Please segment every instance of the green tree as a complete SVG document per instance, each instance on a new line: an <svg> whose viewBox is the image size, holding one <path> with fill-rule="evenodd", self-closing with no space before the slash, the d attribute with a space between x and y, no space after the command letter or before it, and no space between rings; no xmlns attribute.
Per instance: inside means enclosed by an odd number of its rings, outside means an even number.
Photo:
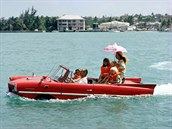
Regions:
<svg viewBox="0 0 172 129"><path fill-rule="evenodd" d="M112 17L109 17L108 22L109 22L113 21Z"/></svg>
<svg viewBox="0 0 172 129"><path fill-rule="evenodd" d="M143 18L141 14L138 16L138 22L142 21Z"/></svg>
<svg viewBox="0 0 172 129"><path fill-rule="evenodd" d="M167 28L169 28L171 23L169 18L167 21Z"/></svg>
<svg viewBox="0 0 172 129"><path fill-rule="evenodd" d="M167 24L167 23L164 19L161 24L161 27L165 27Z"/></svg>
<svg viewBox="0 0 172 129"><path fill-rule="evenodd" d="M133 16L129 16L123 20L125 21L123 22L127 22L131 24L129 25L133 25L134 22L133 17Z"/></svg>
<svg viewBox="0 0 172 129"><path fill-rule="evenodd" d="M95 24L96 23L98 22L98 19L96 15L93 20Z"/></svg>
<svg viewBox="0 0 172 129"><path fill-rule="evenodd" d="M34 20L32 26L32 28L30 29L34 30L39 28L40 24L40 19L38 15Z"/></svg>
<svg viewBox="0 0 172 129"><path fill-rule="evenodd" d="M46 29L45 24L45 20L43 16L40 17L39 25L38 29L41 31L45 31Z"/></svg>
<svg viewBox="0 0 172 129"><path fill-rule="evenodd" d="M12 24L13 31L23 31L25 28L25 26L23 22L23 19L17 17L17 18L14 19L15 22Z"/></svg>
<svg viewBox="0 0 172 129"><path fill-rule="evenodd" d="M0 30L2 31L6 31L8 29L8 25L7 22L8 22L5 18L1 18L0 21Z"/></svg>
<svg viewBox="0 0 172 129"><path fill-rule="evenodd" d="M35 24L36 15L35 17L37 10L33 9L35 8L33 6L30 12L30 9L27 10L19 16L21 17L19 18L23 19L23 23L26 25L26 29L29 30L34 30L35 28L35 26L36 22Z"/></svg>
<svg viewBox="0 0 172 129"><path fill-rule="evenodd" d="M50 33L52 26L51 21L51 17L50 19L47 15L45 18L45 25L46 31L49 31Z"/></svg>

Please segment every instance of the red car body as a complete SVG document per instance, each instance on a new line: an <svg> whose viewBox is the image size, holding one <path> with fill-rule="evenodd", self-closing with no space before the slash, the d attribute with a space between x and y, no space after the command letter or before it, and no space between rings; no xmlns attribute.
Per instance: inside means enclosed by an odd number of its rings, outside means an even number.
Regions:
<svg viewBox="0 0 172 129"><path fill-rule="evenodd" d="M9 78L10 80L8 84L9 93L10 92L11 92L20 96L23 97L34 99L74 99L86 97L91 95L98 96L106 95L111 96L127 96L140 95L153 94L156 84L142 84L141 82L141 78L126 78L125 83L123 84L96 84L97 79L93 78L88 78L88 84L69 83L66 81L70 74L70 70L69 69L65 67L60 65L59 69L54 72L52 76L14 76Z"/></svg>

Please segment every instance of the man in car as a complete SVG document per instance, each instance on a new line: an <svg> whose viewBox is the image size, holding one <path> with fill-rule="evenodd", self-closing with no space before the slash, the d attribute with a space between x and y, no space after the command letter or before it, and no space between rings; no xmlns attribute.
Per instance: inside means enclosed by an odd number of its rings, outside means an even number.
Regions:
<svg viewBox="0 0 172 129"><path fill-rule="evenodd" d="M88 72L88 70L86 69L82 69L80 72L81 78L73 80L74 83L83 84L88 84L87 76Z"/></svg>

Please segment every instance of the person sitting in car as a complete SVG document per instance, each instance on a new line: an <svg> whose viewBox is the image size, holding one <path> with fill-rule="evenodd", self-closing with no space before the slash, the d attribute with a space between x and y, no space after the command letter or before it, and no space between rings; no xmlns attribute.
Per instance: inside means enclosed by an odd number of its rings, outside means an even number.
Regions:
<svg viewBox="0 0 172 129"><path fill-rule="evenodd" d="M104 83L105 78L108 76L109 72L111 67L110 62L108 58L104 58L103 61L103 65L100 67L101 73L97 82L98 83Z"/></svg>
<svg viewBox="0 0 172 129"><path fill-rule="evenodd" d="M76 69L74 75L73 80L81 78L80 71L81 73L80 69Z"/></svg>
<svg viewBox="0 0 172 129"><path fill-rule="evenodd" d="M120 74L121 74L118 70L116 66L115 66L111 68L108 76L104 81L104 83L109 84L120 84L122 82Z"/></svg>
<svg viewBox="0 0 172 129"><path fill-rule="evenodd" d="M69 77L66 79L66 82L71 83L86 84L88 84L87 76L88 72L88 70L87 69L82 69L81 71L80 69L80 74L81 78L75 79L73 79Z"/></svg>
<svg viewBox="0 0 172 129"><path fill-rule="evenodd" d="M122 80L120 74L122 74L118 71L117 67L112 67L110 70L109 76L109 80L107 81L111 84L115 84L114 83L118 84L122 82Z"/></svg>
<svg viewBox="0 0 172 129"><path fill-rule="evenodd" d="M114 67L116 67L118 69L119 68L119 64L115 61L111 61L110 66L111 64L111 68Z"/></svg>
<svg viewBox="0 0 172 129"><path fill-rule="evenodd" d="M83 84L88 84L87 76L88 72L88 70L86 69L82 69L80 72L81 78L73 80L74 83Z"/></svg>

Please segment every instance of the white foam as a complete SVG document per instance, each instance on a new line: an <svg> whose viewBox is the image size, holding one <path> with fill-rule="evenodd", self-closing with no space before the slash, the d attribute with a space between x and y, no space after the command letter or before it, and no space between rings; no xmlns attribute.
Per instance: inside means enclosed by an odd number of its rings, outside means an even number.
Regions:
<svg viewBox="0 0 172 129"><path fill-rule="evenodd" d="M7 92L6 95L7 96L14 99L18 99L24 101L37 101L35 99L25 98L26 97L21 97L11 92Z"/></svg>
<svg viewBox="0 0 172 129"><path fill-rule="evenodd" d="M130 96L119 96L113 97L108 95L94 96L96 95L91 95L84 98L72 99L63 100L57 99L44 100L40 100L40 102L56 103L60 102L61 103L65 103L79 101L81 102L86 101L90 99L103 98L107 98L105 99L109 98L122 99L127 98L127 99L135 97L133 98L137 97L137 98L139 97L148 96L150 95L146 95ZM167 84L157 85L154 90L153 96L154 95L172 95L172 84L170 83ZM12 98L18 99L24 101L38 101L36 100L27 98L21 97L10 92L8 92L7 95L8 96Z"/></svg>
<svg viewBox="0 0 172 129"><path fill-rule="evenodd" d="M7 92L6 95L6 96L11 97L19 97L17 95L11 92Z"/></svg>
<svg viewBox="0 0 172 129"><path fill-rule="evenodd" d="M172 84L170 83L167 84L157 85L154 90L154 93L152 94L157 95L172 95Z"/></svg>
<svg viewBox="0 0 172 129"><path fill-rule="evenodd" d="M65 99L67 100L60 99L56 99L44 100L40 100L40 102L45 102L52 103L56 103L60 102L61 103L65 103L77 101L86 101L86 98L78 98L76 99ZM38 101L39 101L39 100L38 99Z"/></svg>
<svg viewBox="0 0 172 129"><path fill-rule="evenodd" d="M165 70L172 71L172 62L170 61L162 61L164 62L159 62L152 65L149 67L155 68L159 70Z"/></svg>

